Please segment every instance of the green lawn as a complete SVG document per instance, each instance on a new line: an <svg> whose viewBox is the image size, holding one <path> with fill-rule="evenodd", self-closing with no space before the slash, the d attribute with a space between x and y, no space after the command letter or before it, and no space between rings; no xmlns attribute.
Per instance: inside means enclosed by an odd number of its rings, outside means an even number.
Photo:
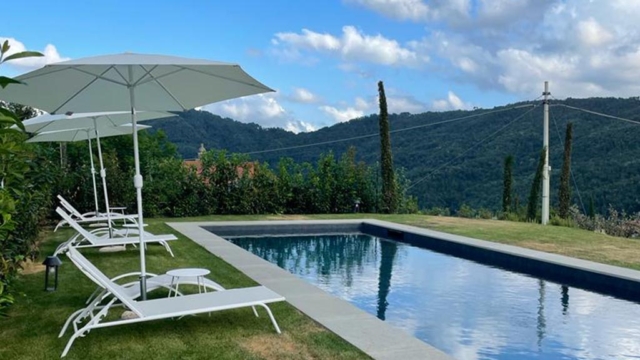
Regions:
<svg viewBox="0 0 640 360"><path fill-rule="evenodd" d="M176 320L164 320L93 330L86 337L77 339L66 358L71 359L303 359L369 359L366 355L304 315L287 303L275 303L270 306L282 330L281 336L276 333L266 313L262 309L260 318L255 317L250 308L212 313L210 317L206 315L191 316ZM60 269L60 286L57 292L43 292L43 273L22 275L17 284L18 290L26 296L17 296L17 303L12 307L9 319L0 319L0 359L55 359L59 357L71 333L69 329L62 339L57 336L67 316L83 306L86 299L96 287L62 255L63 265ZM256 285L249 278L196 244L177 234L181 239L170 242L176 258L172 258L160 245L149 245L147 255L148 272L162 273L169 269L183 267L201 267L210 269L216 282L227 288ZM127 252L101 253L94 250L83 250L83 254L109 277L139 269L139 252L130 248ZM49 233L42 247L42 255L52 253L56 244L70 236L69 230L53 235ZM173 231L160 220L150 219L149 231L156 233L168 233Z"/></svg>
<svg viewBox="0 0 640 360"><path fill-rule="evenodd" d="M283 333L277 336L266 316L255 318L250 309L235 310L174 320L159 321L95 330L75 342L67 358L72 359L201 359L359 359L368 357L364 354L285 303L271 305ZM618 238L578 229L513 222L410 215L349 214L345 215L280 216L216 216L176 219L147 219L149 232L168 233L173 231L163 222L174 221L312 219L375 218L544 251L636 269L640 269L640 240ZM21 275L16 287L26 296L18 296L16 305L12 308L9 319L0 320L0 359L53 359L59 357L70 333L58 340L57 334L67 316L82 306L86 298L95 288L63 255L60 278L61 284L58 292L48 293L42 291L43 274ZM150 246L147 255L148 271L160 273L172 268L185 267L204 267L212 270L212 278L227 288L251 286L254 282L207 251L177 233L180 239L171 243L176 257L172 259L161 246ZM84 254L109 276L137 270L139 265L138 251L132 250L123 253L105 254L85 249ZM53 234L47 233L42 248L42 255L50 254L57 244L70 235L69 231Z"/></svg>

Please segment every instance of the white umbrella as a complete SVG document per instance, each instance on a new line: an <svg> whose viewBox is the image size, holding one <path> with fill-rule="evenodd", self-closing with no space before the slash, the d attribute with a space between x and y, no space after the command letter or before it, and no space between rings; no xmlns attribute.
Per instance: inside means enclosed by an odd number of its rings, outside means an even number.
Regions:
<svg viewBox="0 0 640 360"><path fill-rule="evenodd" d="M132 127L130 123L118 126L106 126L104 121L99 122L97 117L94 117L95 123L90 128L50 131L38 133L34 136L27 140L27 142L63 142L88 141L90 162L93 186L95 206L95 215L99 216L97 188L95 178L95 170L93 158L91 140L96 138L97 142L100 170L104 194L105 210L110 233L112 232L111 215L106 179L106 171L103 160L100 142L100 138L113 136L128 135L132 134ZM57 116L44 115L24 121L25 125L33 127L35 123L42 122L42 117L46 116L50 118ZM143 130L151 127L144 125L138 125L137 130ZM57 120L61 123L65 121Z"/></svg>
<svg viewBox="0 0 640 360"><path fill-rule="evenodd" d="M100 137L120 135L123 135L125 130L129 130L128 134L131 134L131 113L128 111L120 111L118 112L103 112L81 113L53 114L45 114L24 121L23 124L27 132L32 133L39 133L57 131L91 129L95 133L89 140L96 137L98 145L98 153L100 161L100 174L102 179L105 202L106 213L110 214L107 188L106 181L106 173L103 163L100 142ZM62 133L57 136L50 134L46 137L35 137L35 139L49 138L55 140L34 140L34 137L29 141L69 141L88 140L82 135L86 132L80 131L76 131L74 136L77 140L67 140L72 136L71 133ZM172 116L174 114L163 112L139 112L136 117L142 120L148 120ZM96 205L96 213L98 212L97 197L94 179L94 190ZM129 127L121 128L114 128L124 124L129 124ZM95 172L92 162L92 174Z"/></svg>
<svg viewBox="0 0 640 360"><path fill-rule="evenodd" d="M137 125L136 110L159 111L182 111L215 102L250 95L273 91L247 74L236 64L209 61L168 56L126 53L114 55L97 56L47 65L42 68L15 78L28 86L14 86L0 89L0 99L33 106L53 114L70 112L112 111L131 110L132 125ZM146 299L146 270L143 240L142 188L143 183L140 171L137 134L133 131L135 172L134 185L136 189L140 236L141 290L142 298Z"/></svg>

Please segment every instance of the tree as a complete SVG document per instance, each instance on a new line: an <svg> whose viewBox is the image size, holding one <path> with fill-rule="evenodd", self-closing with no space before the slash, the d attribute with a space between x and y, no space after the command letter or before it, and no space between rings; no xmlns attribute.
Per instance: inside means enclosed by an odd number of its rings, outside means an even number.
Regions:
<svg viewBox="0 0 640 360"><path fill-rule="evenodd" d="M564 147L563 165L560 178L559 193L559 202L558 215L562 218L566 218L569 214L569 209L571 200L570 177L572 138L573 127L571 121L567 124Z"/></svg>
<svg viewBox="0 0 640 360"><path fill-rule="evenodd" d="M531 187L528 204L527 213L527 220L535 220L537 217L537 211L540 198L540 193L542 182L542 176L543 168L545 163L546 147L543 147L542 151L541 151L536 171Z"/></svg>
<svg viewBox="0 0 640 360"><path fill-rule="evenodd" d="M382 205L384 212L393 213L397 212L397 194L393 166L393 162L390 139L390 134L387 105L383 82L379 80L378 84L380 113L379 116L379 124L381 143L381 161L382 183L382 194L383 198Z"/></svg>
<svg viewBox="0 0 640 360"><path fill-rule="evenodd" d="M503 200L502 209L503 213L507 213L511 211L512 195L513 173L513 168L514 158L512 155L508 155L505 159L504 166L503 194Z"/></svg>

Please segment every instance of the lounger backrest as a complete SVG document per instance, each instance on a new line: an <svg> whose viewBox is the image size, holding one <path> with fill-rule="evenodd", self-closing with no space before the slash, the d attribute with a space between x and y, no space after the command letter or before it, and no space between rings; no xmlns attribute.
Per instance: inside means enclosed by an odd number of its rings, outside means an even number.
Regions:
<svg viewBox="0 0 640 360"><path fill-rule="evenodd" d="M87 259L76 249L70 248L66 255L72 260L72 262L77 266L93 281L100 287L105 289L124 304L127 307L141 317L145 316L137 309L136 302L131 298L123 287L113 282Z"/></svg>
<svg viewBox="0 0 640 360"><path fill-rule="evenodd" d="M60 200L60 204L68 211L73 215L81 219L84 218L82 214L65 199L60 195L57 195L58 199Z"/></svg>
<svg viewBox="0 0 640 360"><path fill-rule="evenodd" d="M56 211L64 220L68 222L68 224L82 236L86 239L91 242L94 242L95 236L81 226L68 214L65 211L59 207L58 208L57 206Z"/></svg>

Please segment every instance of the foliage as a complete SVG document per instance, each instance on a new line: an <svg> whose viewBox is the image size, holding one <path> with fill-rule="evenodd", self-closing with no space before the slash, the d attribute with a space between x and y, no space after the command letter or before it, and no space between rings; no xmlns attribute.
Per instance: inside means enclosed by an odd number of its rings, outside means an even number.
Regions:
<svg viewBox="0 0 640 360"><path fill-rule="evenodd" d="M427 215L440 216L450 216L451 214L450 210L449 208L439 207L431 207L433 208L426 209L423 213Z"/></svg>
<svg viewBox="0 0 640 360"><path fill-rule="evenodd" d="M580 228L597 232L601 232L611 236L628 237L637 237L640 233L640 212L632 215L628 215L624 212L618 212L614 207L610 206L606 217L599 214L591 217L581 213L575 205L570 208L570 216L574 223Z"/></svg>
<svg viewBox="0 0 640 360"><path fill-rule="evenodd" d="M458 208L457 215L458 217L469 218L475 218L476 216L476 211L473 209L468 205L463 203L459 209Z"/></svg>
<svg viewBox="0 0 640 360"><path fill-rule="evenodd" d="M395 213L397 210L397 197L395 180L393 168L393 160L391 146L389 123L386 98L383 81L378 81L379 105L380 110L379 119L380 144L382 181L382 211L389 213Z"/></svg>
<svg viewBox="0 0 640 360"><path fill-rule="evenodd" d="M517 196L525 207L542 142L542 107L537 108L526 116L498 133L480 146L457 158L475 143L489 136L529 109L525 108L507 110L506 106L533 105L531 101L490 109L477 109L466 111L427 112L419 114L400 113L389 103L389 121L392 125L393 158L394 166L406 168L406 177L415 183L419 179L425 179L411 188L409 194L417 197L421 208L442 207L458 209L463 201L475 208L485 207L495 211L502 209L503 161L506 154L514 155L513 184L513 199ZM208 148L224 148L231 152L243 153L292 147L368 135L372 137L294 149L251 154L251 160L269 163L275 169L281 157L291 157L295 163L315 163L321 154L332 151L337 159L352 146L357 145L358 159L373 167L380 160L379 113L373 114L308 133L295 134L281 129L266 128L219 117L206 111L193 111L178 114L182 121L169 118L148 122L156 129L163 129L171 142L176 144L181 155L186 158L194 158L201 142ZM637 125L592 115L558 106L552 106L550 117L563 130L568 122L579 122L581 126L574 126L571 162L576 184L582 193L594 195L595 212L604 213L609 203L630 213L640 211L640 203L629 193L640 193L640 162L635 160L640 150ZM578 107L631 119L638 119L638 100L634 98L602 98L552 100L553 104ZM552 135L549 150L549 163L552 167L550 188L558 190L563 152L562 144ZM551 204L557 207L559 194L556 190L551 193ZM461 121L449 121L468 116L477 116ZM588 197L584 197L584 205L588 208ZM576 202L576 190L571 199ZM412 130L395 132L408 127ZM426 178L435 169L439 170Z"/></svg>
<svg viewBox="0 0 640 360"><path fill-rule="evenodd" d="M36 252L34 243L38 233L38 226L44 204L48 198L46 168L40 169L36 162L38 153L24 143L25 135L21 132L25 129L21 122L20 115L25 116L31 114L32 110L17 105L0 103L0 316L6 316L7 309L14 301L10 286L12 279L21 265L22 261L29 257L33 257ZM0 64L10 60L43 55L35 52L20 52L8 55L10 47L7 39L0 47ZM23 85L20 81L0 75L0 87ZM39 176L35 170L41 171Z"/></svg>
<svg viewBox="0 0 640 360"><path fill-rule="evenodd" d="M560 178L559 193L558 197L559 201L558 210L558 215L562 218L567 218L569 214L569 210L571 199L570 177L571 175L571 153L573 128L571 121L567 125L564 146L563 166Z"/></svg>
<svg viewBox="0 0 640 360"><path fill-rule="evenodd" d="M539 159L534 178L532 182L531 187L527 208L527 220L532 221L536 220L537 216L538 207L540 200L540 193L542 182L542 178L543 168L545 164L546 146L541 150Z"/></svg>
<svg viewBox="0 0 640 360"><path fill-rule="evenodd" d="M512 155L508 155L505 159L504 164L503 189L503 193L502 210L505 214L510 211L512 206L512 194L513 172L513 167L514 159Z"/></svg>
<svg viewBox="0 0 640 360"><path fill-rule="evenodd" d="M568 218L563 218L558 215L557 215L550 218L550 224L555 226L574 227L575 227L575 224L572 219Z"/></svg>
<svg viewBox="0 0 640 360"><path fill-rule="evenodd" d="M491 210L484 208L480 208L477 212L477 216L482 219L492 219L494 216L493 212Z"/></svg>

